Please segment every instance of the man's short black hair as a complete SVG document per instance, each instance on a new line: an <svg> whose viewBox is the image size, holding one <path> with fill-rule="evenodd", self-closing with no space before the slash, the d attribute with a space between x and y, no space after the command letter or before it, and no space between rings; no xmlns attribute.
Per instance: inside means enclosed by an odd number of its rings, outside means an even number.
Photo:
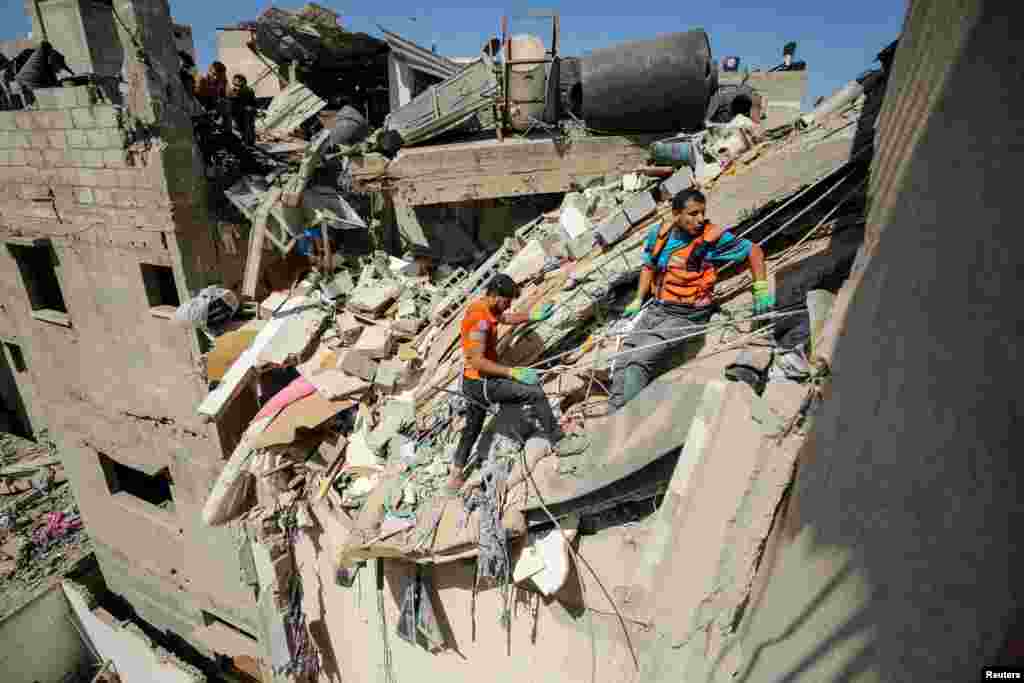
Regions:
<svg viewBox="0 0 1024 683"><path fill-rule="evenodd" d="M499 296L512 299L516 298L518 288L514 280L508 274L498 273L491 279L486 288L486 294L490 296Z"/></svg>
<svg viewBox="0 0 1024 683"><path fill-rule="evenodd" d="M704 194L698 190L693 188L688 188L681 191L675 195L672 201L672 209L676 211L684 210L686 205L690 200L694 200L702 204L708 204Z"/></svg>

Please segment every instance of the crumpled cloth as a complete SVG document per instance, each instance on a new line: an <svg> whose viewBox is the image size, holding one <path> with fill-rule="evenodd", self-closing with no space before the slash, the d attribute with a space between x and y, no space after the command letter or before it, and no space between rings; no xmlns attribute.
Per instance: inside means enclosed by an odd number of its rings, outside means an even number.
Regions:
<svg viewBox="0 0 1024 683"><path fill-rule="evenodd" d="M47 513L45 525L37 529L33 534L33 542L40 545L62 538L72 531L79 529L82 525L82 520L77 516L68 516L60 511Z"/></svg>
<svg viewBox="0 0 1024 683"><path fill-rule="evenodd" d="M277 416L282 410L296 401L312 394L316 391L315 386L300 375L285 387L272 396L256 415L252 421L267 417L272 418Z"/></svg>

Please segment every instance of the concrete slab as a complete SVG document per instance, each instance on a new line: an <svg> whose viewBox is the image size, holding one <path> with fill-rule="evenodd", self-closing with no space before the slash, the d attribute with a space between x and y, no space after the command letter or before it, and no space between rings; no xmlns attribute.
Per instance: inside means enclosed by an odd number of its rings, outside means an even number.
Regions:
<svg viewBox="0 0 1024 683"><path fill-rule="evenodd" d="M257 357L255 365L257 371L272 367L287 367L296 365L307 358L327 322L327 313L311 300L302 297L289 300L275 316L275 320L282 320L281 328L261 351Z"/></svg>
<svg viewBox="0 0 1024 683"><path fill-rule="evenodd" d="M382 325L374 325L365 329L353 346L354 350L365 352L370 358L378 359L387 357L392 353L393 347L393 338L389 328Z"/></svg>
<svg viewBox="0 0 1024 683"><path fill-rule="evenodd" d="M336 367L341 370L350 375L361 379L367 382L373 382L378 370L378 364L366 351L355 349L351 349L342 352Z"/></svg>

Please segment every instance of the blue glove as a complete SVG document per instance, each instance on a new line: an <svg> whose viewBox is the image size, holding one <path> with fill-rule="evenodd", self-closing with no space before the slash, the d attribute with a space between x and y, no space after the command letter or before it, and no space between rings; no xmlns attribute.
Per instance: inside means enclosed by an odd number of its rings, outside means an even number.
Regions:
<svg viewBox="0 0 1024 683"><path fill-rule="evenodd" d="M531 322L537 322L546 320L552 316L554 311L554 304L550 303L546 303L534 307L529 316Z"/></svg>
<svg viewBox="0 0 1024 683"><path fill-rule="evenodd" d="M538 372L532 368L528 368L516 367L511 370L511 378L518 382L529 385L535 385L539 383L540 379Z"/></svg>
<svg viewBox="0 0 1024 683"><path fill-rule="evenodd" d="M752 286L754 302L753 312L755 316L764 314L769 312L775 307L775 300L774 296L769 290L769 286L767 281L755 281Z"/></svg>

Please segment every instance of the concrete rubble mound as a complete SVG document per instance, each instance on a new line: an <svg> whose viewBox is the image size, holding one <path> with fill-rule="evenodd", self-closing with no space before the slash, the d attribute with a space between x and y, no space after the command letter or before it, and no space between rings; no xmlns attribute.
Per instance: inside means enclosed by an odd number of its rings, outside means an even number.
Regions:
<svg viewBox="0 0 1024 683"><path fill-rule="evenodd" d="M722 381L748 388L749 420L761 438L800 438L828 360L814 353L829 310L861 241L866 172L864 125L876 116L881 90L875 87L817 117L767 130L743 113L704 129L661 138L628 173L614 172L583 178L488 245L460 220L459 207L396 205L393 244L406 245L402 258L381 239L370 240L378 248L348 249L341 234L377 228L374 211L359 226L358 191L340 194L330 219L347 222L340 230L307 205L307 179L342 158L342 170L373 148L351 144L339 158L324 152L317 135L306 149L297 175L251 181L228 196L254 223L250 259L263 256L255 231L263 230L284 257L300 244L307 268L297 270L284 258L249 269L243 295L264 294L216 337L207 364L212 390L197 410L216 422L245 387L258 385L261 408L246 427L207 502L203 517L209 525L240 523L252 529L258 556L265 555L266 629L283 634L274 667L294 666L307 645L293 633L295 597L284 589L292 580L309 581L318 569L298 569L292 547L298 534L323 533L341 586L371 560L403 561L420 567L477 558L478 580L529 585L546 595L558 595L569 574L571 541L601 518L615 519L637 501L661 501L686 457L685 446ZM721 307L706 329L703 350L673 363L675 368L641 393L630 410L606 417L607 389L629 325L621 316L636 282L649 228L670 217L671 197L690 186L708 193L714 218L765 248L779 312L767 325L750 322L749 273L724 269L719 283ZM464 363L458 342L462 315L496 273L509 274L520 287L512 311L528 311L543 301L555 304L550 319L498 333L501 363L538 368L555 414L566 432L587 437L588 445L573 453L558 452L542 437L533 415L493 410L473 453L474 472L459 493L445 487L467 411L460 381ZM400 634L407 638L417 612L404 613ZM277 271L283 286L268 291L263 282ZM406 585L411 606L420 587ZM304 198L286 207L287 194Z"/></svg>
<svg viewBox="0 0 1024 683"><path fill-rule="evenodd" d="M771 101L788 75L805 87L804 63L788 60L768 74L718 73L708 35L701 28L608 47L577 58L560 54L560 18L550 12L551 35L513 35L507 24L470 59L455 61L382 28L383 39L348 30L336 13L312 3L297 11L273 7L233 28L251 32L247 47L281 86L271 99L239 86L229 96L213 71L198 82L183 56L180 77L184 129L204 192L189 208L208 212L210 252L235 257L238 273L202 272L203 285L154 310L199 334L190 339L205 393L195 409L216 430L225 460L208 463L210 487L192 481L203 525L236 530L243 573L255 590L265 680L316 681L331 668L324 591L362 591L356 579L372 560L385 650L389 631L425 651L455 650L438 576L472 565L473 620L478 591L497 585L502 603L498 623L511 634L512 586L564 607L591 609L598 586L626 636L619 681L640 670L628 629L649 628L666 609L657 595L659 573L678 562L668 529L716 557L686 572L687 618L672 642L709 642L742 613L778 503L792 477L797 450L821 401L837 333L831 313L863 240L868 171L888 67L866 73L802 116L789 100ZM625 408L609 410L609 396L637 321L630 308L650 241L673 219L672 198L691 188L708 196L708 219L763 249L773 306L766 313L751 294L752 272L720 266L710 320L661 343L689 340ZM535 373L565 439L550 444L535 411L490 404L459 489L454 456L474 401L463 392L462 321L499 273L516 284L510 311L530 321L497 329L498 362ZM53 476L54 457L10 459L1 451L0 593L30 565L86 545L77 511ZM615 558L615 588L607 591L582 549ZM399 606L397 621L385 623L384 569ZM4 94L4 108L34 107L31 87L18 102ZM716 523L694 532L693 510L715 516ZM728 482L719 498L703 481Z"/></svg>

